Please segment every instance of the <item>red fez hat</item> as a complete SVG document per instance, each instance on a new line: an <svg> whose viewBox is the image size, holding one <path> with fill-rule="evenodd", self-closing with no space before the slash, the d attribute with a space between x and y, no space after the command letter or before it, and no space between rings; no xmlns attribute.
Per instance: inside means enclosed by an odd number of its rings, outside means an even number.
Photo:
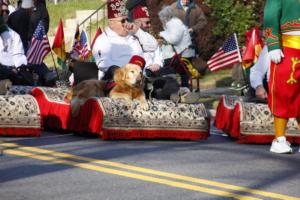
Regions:
<svg viewBox="0 0 300 200"><path fill-rule="evenodd" d="M133 55L135 56L132 56L129 62L130 64L134 64L139 66L143 69L145 65L145 61L143 57L137 55Z"/></svg>
<svg viewBox="0 0 300 200"><path fill-rule="evenodd" d="M122 0L108 0L107 5L108 19L118 18L119 17L126 16L127 14L125 6L125 2Z"/></svg>
<svg viewBox="0 0 300 200"><path fill-rule="evenodd" d="M147 7L139 5L135 7L134 6L133 13L133 17L134 21L135 19L144 18L148 18L150 17L149 14Z"/></svg>

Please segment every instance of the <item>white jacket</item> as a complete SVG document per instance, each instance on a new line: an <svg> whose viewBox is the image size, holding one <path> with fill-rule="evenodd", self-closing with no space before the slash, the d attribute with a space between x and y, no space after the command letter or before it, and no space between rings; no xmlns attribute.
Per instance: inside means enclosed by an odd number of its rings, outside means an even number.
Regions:
<svg viewBox="0 0 300 200"><path fill-rule="evenodd" d="M10 39L11 41L7 44L9 45L7 49L4 49L3 41L2 40L0 36L0 62L2 65L19 67L22 65L27 65L27 59L24 53L24 50L22 42L19 35L16 32L9 28L8 34L9 33L11 38Z"/></svg>
<svg viewBox="0 0 300 200"><path fill-rule="evenodd" d="M98 76L100 80L104 75L108 68L113 65L116 65L121 67L128 63L133 55L138 55L144 57L146 63L146 67L157 62L161 60L159 64L161 67L162 63L162 59L156 58L156 52L158 48L157 42L154 37L147 33L139 29L135 35L128 35L124 37L120 36L108 27L107 27L103 33L97 38L92 51L97 65L99 68L99 72Z"/></svg>
<svg viewBox="0 0 300 200"><path fill-rule="evenodd" d="M165 28L164 26L164 31L160 32L159 35L168 43L174 46L175 49L177 53L182 53L183 58L184 57L193 57L195 56L195 52L193 49L189 48L192 44L191 37L189 33L188 29L179 18L175 17L174 17L166 23ZM175 53L170 45L163 45L162 47L162 51L164 59L166 59L171 58L174 54Z"/></svg>

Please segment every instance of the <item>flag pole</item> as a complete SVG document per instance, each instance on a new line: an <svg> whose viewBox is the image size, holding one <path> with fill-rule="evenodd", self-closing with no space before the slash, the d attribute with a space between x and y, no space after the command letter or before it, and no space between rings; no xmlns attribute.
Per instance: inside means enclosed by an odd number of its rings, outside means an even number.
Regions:
<svg viewBox="0 0 300 200"><path fill-rule="evenodd" d="M52 48L50 48L50 50L52 58L54 65L55 70L57 74L59 81L60 79L59 74L57 69L56 62L55 62L52 50ZM49 46L51 47L47 33L46 35L48 42Z"/></svg>
<svg viewBox="0 0 300 200"><path fill-rule="evenodd" d="M241 65L242 70L242 74L245 82L247 83L249 81L246 79L246 75L243 67L241 53L240 52L239 43L238 42L236 33L234 33L234 37L237 45L238 47L238 54Z"/></svg>

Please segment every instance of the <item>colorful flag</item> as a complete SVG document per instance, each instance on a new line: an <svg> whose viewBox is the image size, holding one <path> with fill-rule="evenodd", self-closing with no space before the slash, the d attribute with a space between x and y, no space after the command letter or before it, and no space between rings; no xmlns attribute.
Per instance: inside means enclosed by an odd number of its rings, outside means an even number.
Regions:
<svg viewBox="0 0 300 200"><path fill-rule="evenodd" d="M73 45L71 50L70 52L70 56L71 58L76 60L80 60L81 48L82 50L80 42L80 36L79 25L77 25L76 30L73 41Z"/></svg>
<svg viewBox="0 0 300 200"><path fill-rule="evenodd" d="M66 54L65 48L64 33L62 19L60 19L59 25L56 33L54 41L52 47L53 50L57 56L57 62L63 67L61 68L65 68Z"/></svg>
<svg viewBox="0 0 300 200"><path fill-rule="evenodd" d="M81 59L84 60L90 60L91 58L92 53L91 50L88 39L86 32L83 29L80 35L80 44L82 49L81 50Z"/></svg>
<svg viewBox="0 0 300 200"><path fill-rule="evenodd" d="M98 36L102 34L102 31L100 27L99 27L96 32L91 44L91 49L93 49L94 44Z"/></svg>
<svg viewBox="0 0 300 200"><path fill-rule="evenodd" d="M208 68L213 72L214 72L220 69L225 68L236 63L240 63L241 61L241 57L239 48L236 35L234 32L224 44L223 46L219 48L217 52L208 60L207 65L208 63Z"/></svg>
<svg viewBox="0 0 300 200"><path fill-rule="evenodd" d="M256 27L255 27L245 33L246 48L245 49L243 53L242 59L243 61L243 66L245 69L251 67L257 60L261 52L264 45L262 40L259 34L259 29Z"/></svg>
<svg viewBox="0 0 300 200"><path fill-rule="evenodd" d="M27 57L28 63L33 64L41 64L46 55L51 51L49 42L47 36L46 36L44 27L42 21L40 21L32 37L29 49L28 48Z"/></svg>

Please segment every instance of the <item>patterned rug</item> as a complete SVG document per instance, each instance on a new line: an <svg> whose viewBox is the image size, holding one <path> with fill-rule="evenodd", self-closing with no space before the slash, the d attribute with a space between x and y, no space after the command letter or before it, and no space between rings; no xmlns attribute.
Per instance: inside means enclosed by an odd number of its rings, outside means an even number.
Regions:
<svg viewBox="0 0 300 200"><path fill-rule="evenodd" d="M5 136L39 136L41 132L41 125L40 112L39 107L34 97L30 95L0 95L0 135Z"/></svg>
<svg viewBox="0 0 300 200"><path fill-rule="evenodd" d="M106 98L99 98L98 101L103 112L103 122L102 129L103 127L102 139L148 139L161 138L184 139L206 139L209 135L209 122L206 110L203 104L176 104L171 101L165 100L153 100L152 102L148 101L150 109L146 111L140 108L138 102L134 101L132 105L128 105L125 101Z"/></svg>
<svg viewBox="0 0 300 200"><path fill-rule="evenodd" d="M123 100L113 100L109 98L91 98L84 103L81 107L79 116L75 118L71 117L70 112L70 107L69 103L65 101L68 89L56 88L43 88L39 87L33 89L32 94L36 99L40 107L43 123L46 128L64 130L83 133L87 132L99 135L103 139L154 139L159 138L184 139L189 140L204 139L209 136L209 122L205 108L203 104L180 104L176 105L170 101L152 101L149 111L144 111L139 108L138 102L134 102L130 108Z"/></svg>
<svg viewBox="0 0 300 200"><path fill-rule="evenodd" d="M231 96L223 96L220 100L217 110L215 122L216 127L222 130L229 135L234 138L238 139L238 143L271 143L274 138L274 130L273 117L269 109L267 104L257 104L253 103L245 102L239 97ZM294 119L290 119L287 126L286 135L289 141L293 143L300 143L300 132L298 129L297 121Z"/></svg>

